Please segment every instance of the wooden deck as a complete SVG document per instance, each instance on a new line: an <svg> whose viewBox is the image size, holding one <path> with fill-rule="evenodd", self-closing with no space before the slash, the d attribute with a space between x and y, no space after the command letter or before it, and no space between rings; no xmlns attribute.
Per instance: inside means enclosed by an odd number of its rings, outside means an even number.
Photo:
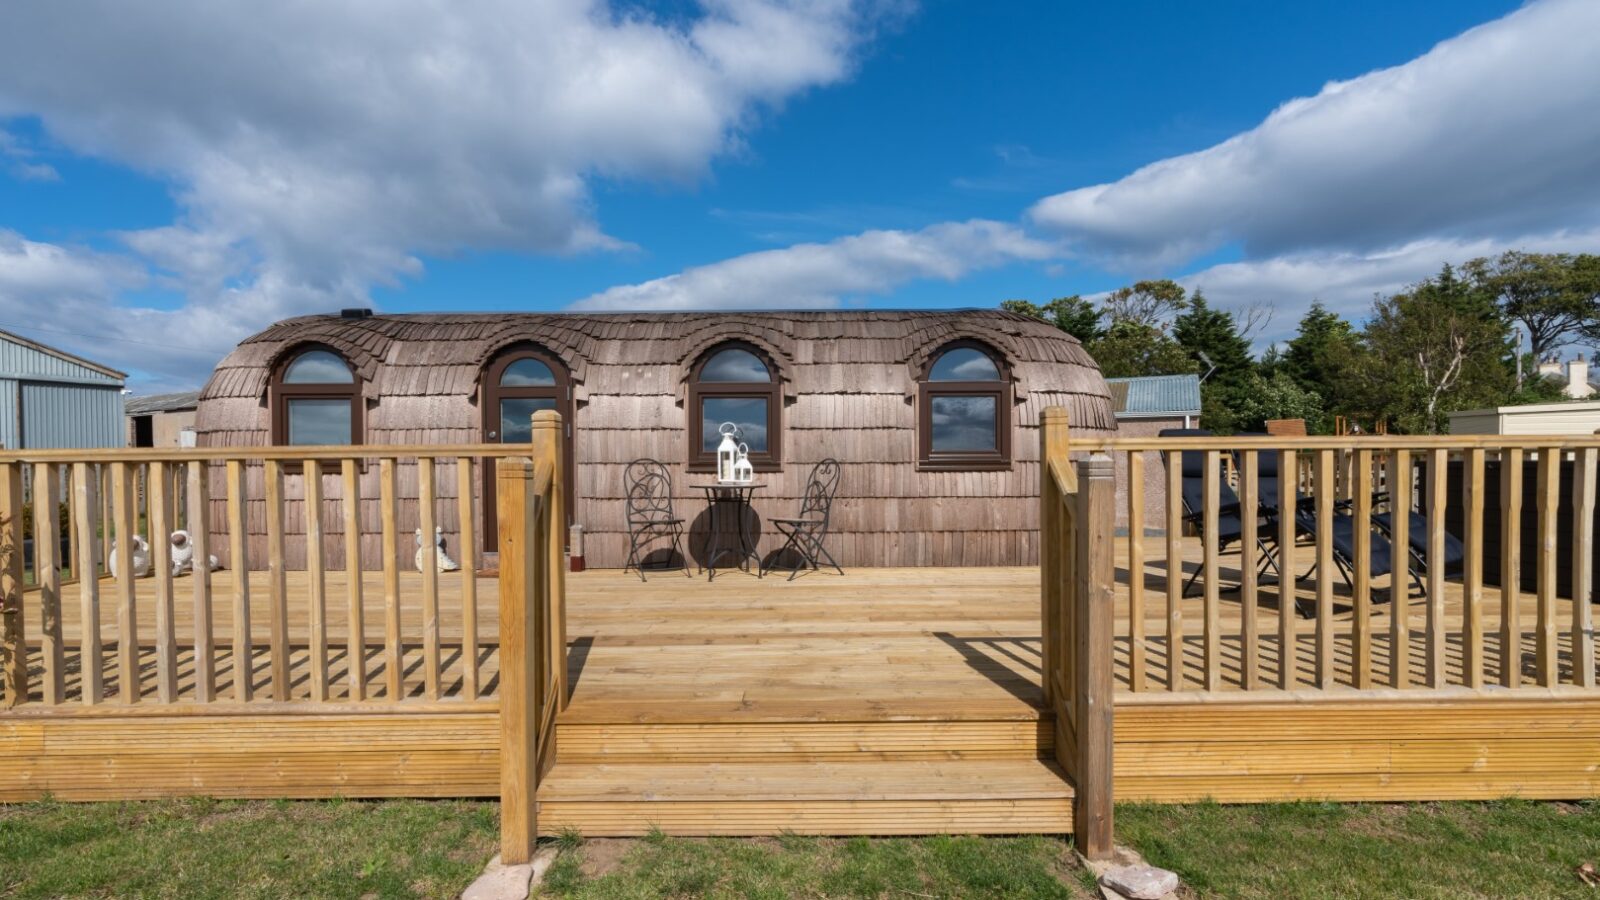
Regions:
<svg viewBox="0 0 1600 900"><path fill-rule="evenodd" d="M541 831L575 827L589 834L638 834L654 826L680 833L879 833L1064 831L1071 820L1072 791L1052 762L1050 721L1041 708L1039 574L1036 568L922 568L806 574L792 582L730 573L715 580L594 570L567 578L570 705L557 721L558 760L540 787ZM1165 576L1158 561L1145 570L1147 691L1130 691L1127 566L1118 568L1116 769L1118 797L1154 799L1411 799L1502 796L1581 797L1600 793L1600 695L1573 689L1364 691L1351 687L1351 616L1341 583L1333 626L1337 685L1314 691L1314 622L1298 620L1304 690L1242 689L1239 597L1225 590L1217 625L1225 675L1219 691L1200 691L1195 677L1204 648L1201 590L1183 603L1190 676L1179 692L1165 689ZM386 676L382 574L368 573L364 659L369 703L350 703L343 573L329 572L327 588L334 702L310 704L303 658L291 667L292 703L268 701L266 664L253 665L257 699L248 703L194 703L187 578L177 579L180 697L175 704L155 704L153 649L143 653L140 703L118 705L114 643L102 660L110 702L97 706L28 704L0 715L0 750L12 761L0 775L0 800L53 793L67 799L194 793L246 796L484 795L497 790L497 580L477 579L481 697L463 698L461 579L440 579L442 700L427 701L419 669L420 575L402 572L398 605L405 644L401 704L380 709ZM220 700L232 698L229 607L234 572L213 574ZM1277 665L1277 587L1265 584L1257 613L1265 683ZM69 652L68 698L76 696L77 593L66 587L62 625ZM252 631L258 646L269 640L266 573L251 573ZM307 622L305 576L289 572L289 623ZM1386 672L1389 606L1377 608L1374 665ZM154 628L149 581L140 581L137 607L143 636ZM1446 607L1449 632L1460 633L1460 583L1450 582ZM1486 634L1500 631L1498 591L1490 586L1484 600ZM1450 642L1450 684L1460 684L1459 640ZM105 634L117 634L115 605L101 604ZM1236 584L1233 556L1224 558L1220 581ZM1524 625L1522 666L1532 657L1531 625ZM1412 654L1412 683L1421 683L1425 661ZM38 623L37 594L30 591L25 616ZM1402 606L1422 628L1420 598ZM1186 560L1198 564L1199 542L1187 540ZM1496 673L1498 644L1491 644L1485 665ZM291 626L288 641L303 646L307 635ZM1305 582L1298 596L1314 599L1315 583ZM1530 624L1534 597L1521 600Z"/></svg>

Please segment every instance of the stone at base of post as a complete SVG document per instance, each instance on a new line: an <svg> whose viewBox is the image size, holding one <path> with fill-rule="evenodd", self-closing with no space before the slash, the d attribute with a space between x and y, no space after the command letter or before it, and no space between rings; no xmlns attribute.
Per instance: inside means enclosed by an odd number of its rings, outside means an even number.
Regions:
<svg viewBox="0 0 1600 900"><path fill-rule="evenodd" d="M571 572L583 572L585 568L583 540L584 536L583 526L579 524L573 524L569 530L568 552L569 556L569 568Z"/></svg>

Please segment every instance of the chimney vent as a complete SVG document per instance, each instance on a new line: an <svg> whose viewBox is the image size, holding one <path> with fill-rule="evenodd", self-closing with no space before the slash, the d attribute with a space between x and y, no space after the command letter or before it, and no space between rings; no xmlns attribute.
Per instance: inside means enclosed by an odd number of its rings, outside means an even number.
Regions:
<svg viewBox="0 0 1600 900"><path fill-rule="evenodd" d="M346 308L340 310L339 314L340 318L349 319L363 319L371 317L374 312L369 308Z"/></svg>

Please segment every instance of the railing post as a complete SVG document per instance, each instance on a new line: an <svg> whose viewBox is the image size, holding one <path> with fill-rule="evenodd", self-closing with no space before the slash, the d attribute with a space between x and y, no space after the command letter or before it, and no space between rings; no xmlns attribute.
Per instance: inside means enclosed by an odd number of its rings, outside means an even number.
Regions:
<svg viewBox="0 0 1600 900"><path fill-rule="evenodd" d="M1062 546L1062 496L1052 472L1052 461L1058 459L1064 462L1067 458L1068 414L1063 407L1051 406L1040 412L1041 451L1039 461L1040 502L1039 547L1041 586L1041 665L1043 694L1046 709L1054 709L1056 704L1054 676L1061 662L1056 658L1061 629L1063 553L1068 549Z"/></svg>
<svg viewBox="0 0 1600 900"><path fill-rule="evenodd" d="M537 675L542 662L539 650L543 639L539 611L533 600L544 563L535 541L539 503L533 492L536 465L530 458L500 458L496 468L499 569L499 628L500 702L501 858L506 865L530 862L537 837L536 806L539 737Z"/></svg>
<svg viewBox="0 0 1600 900"><path fill-rule="evenodd" d="M1075 768L1074 839L1080 853L1090 859L1105 859L1113 851L1113 735L1114 699L1113 660L1115 584L1114 538L1115 504L1114 465L1110 455L1099 453L1078 462L1076 569L1076 601L1071 613L1074 617L1074 676L1078 754Z"/></svg>
<svg viewBox="0 0 1600 900"><path fill-rule="evenodd" d="M535 459L548 458L553 466L549 497L545 553L547 557L549 588L551 661L559 709L566 709L568 698L566 656L567 636L565 616L565 555L567 535L565 485L562 432L564 427L560 414L552 410L540 410L533 415L532 432Z"/></svg>
<svg viewBox="0 0 1600 900"><path fill-rule="evenodd" d="M28 676L23 607L24 579L23 575L22 480L21 463L0 463L0 675L5 687L4 707L15 707L26 702L28 691Z"/></svg>

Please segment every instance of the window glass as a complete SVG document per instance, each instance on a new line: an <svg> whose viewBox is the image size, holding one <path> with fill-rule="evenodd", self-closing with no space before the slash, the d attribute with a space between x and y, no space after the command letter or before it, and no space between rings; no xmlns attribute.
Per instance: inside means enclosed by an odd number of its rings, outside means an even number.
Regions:
<svg viewBox="0 0 1600 900"><path fill-rule="evenodd" d="M988 381L1000 381L1000 374L997 366L991 357L976 349L967 347L959 347L943 353L931 368L929 381L961 381L965 382Z"/></svg>
<svg viewBox="0 0 1600 900"><path fill-rule="evenodd" d="M499 441L503 443L531 443L533 414L540 410L556 410L556 402L555 398L502 398L500 402L500 418Z"/></svg>
<svg viewBox="0 0 1600 900"><path fill-rule="evenodd" d="M701 371L700 378L701 382L734 383L770 382L771 376L763 362L754 354L739 348L728 348L717 353L708 360Z"/></svg>
<svg viewBox="0 0 1600 900"><path fill-rule="evenodd" d="M506 387L553 387L557 384L555 375L549 366L538 360L530 358L523 358L511 363L505 370L500 379L500 385Z"/></svg>
<svg viewBox="0 0 1600 900"><path fill-rule="evenodd" d="M705 397L702 402L702 420L703 450L714 453L721 443L720 425L725 422L731 422L738 426L740 433L735 437L736 441L745 443L751 453L768 451L768 401L764 398L734 397Z"/></svg>
<svg viewBox="0 0 1600 900"><path fill-rule="evenodd" d="M350 399L316 399L292 398L287 401L287 443L291 445L344 445L350 443L352 438L351 403Z"/></svg>
<svg viewBox="0 0 1600 900"><path fill-rule="evenodd" d="M335 354L324 350L311 350L299 355L286 369L283 378L283 384L342 384L353 383L353 376L349 368L341 358Z"/></svg>
<svg viewBox="0 0 1600 900"><path fill-rule="evenodd" d="M997 415L996 398L992 396L972 396L944 395L931 397L931 449L936 452L997 452Z"/></svg>

